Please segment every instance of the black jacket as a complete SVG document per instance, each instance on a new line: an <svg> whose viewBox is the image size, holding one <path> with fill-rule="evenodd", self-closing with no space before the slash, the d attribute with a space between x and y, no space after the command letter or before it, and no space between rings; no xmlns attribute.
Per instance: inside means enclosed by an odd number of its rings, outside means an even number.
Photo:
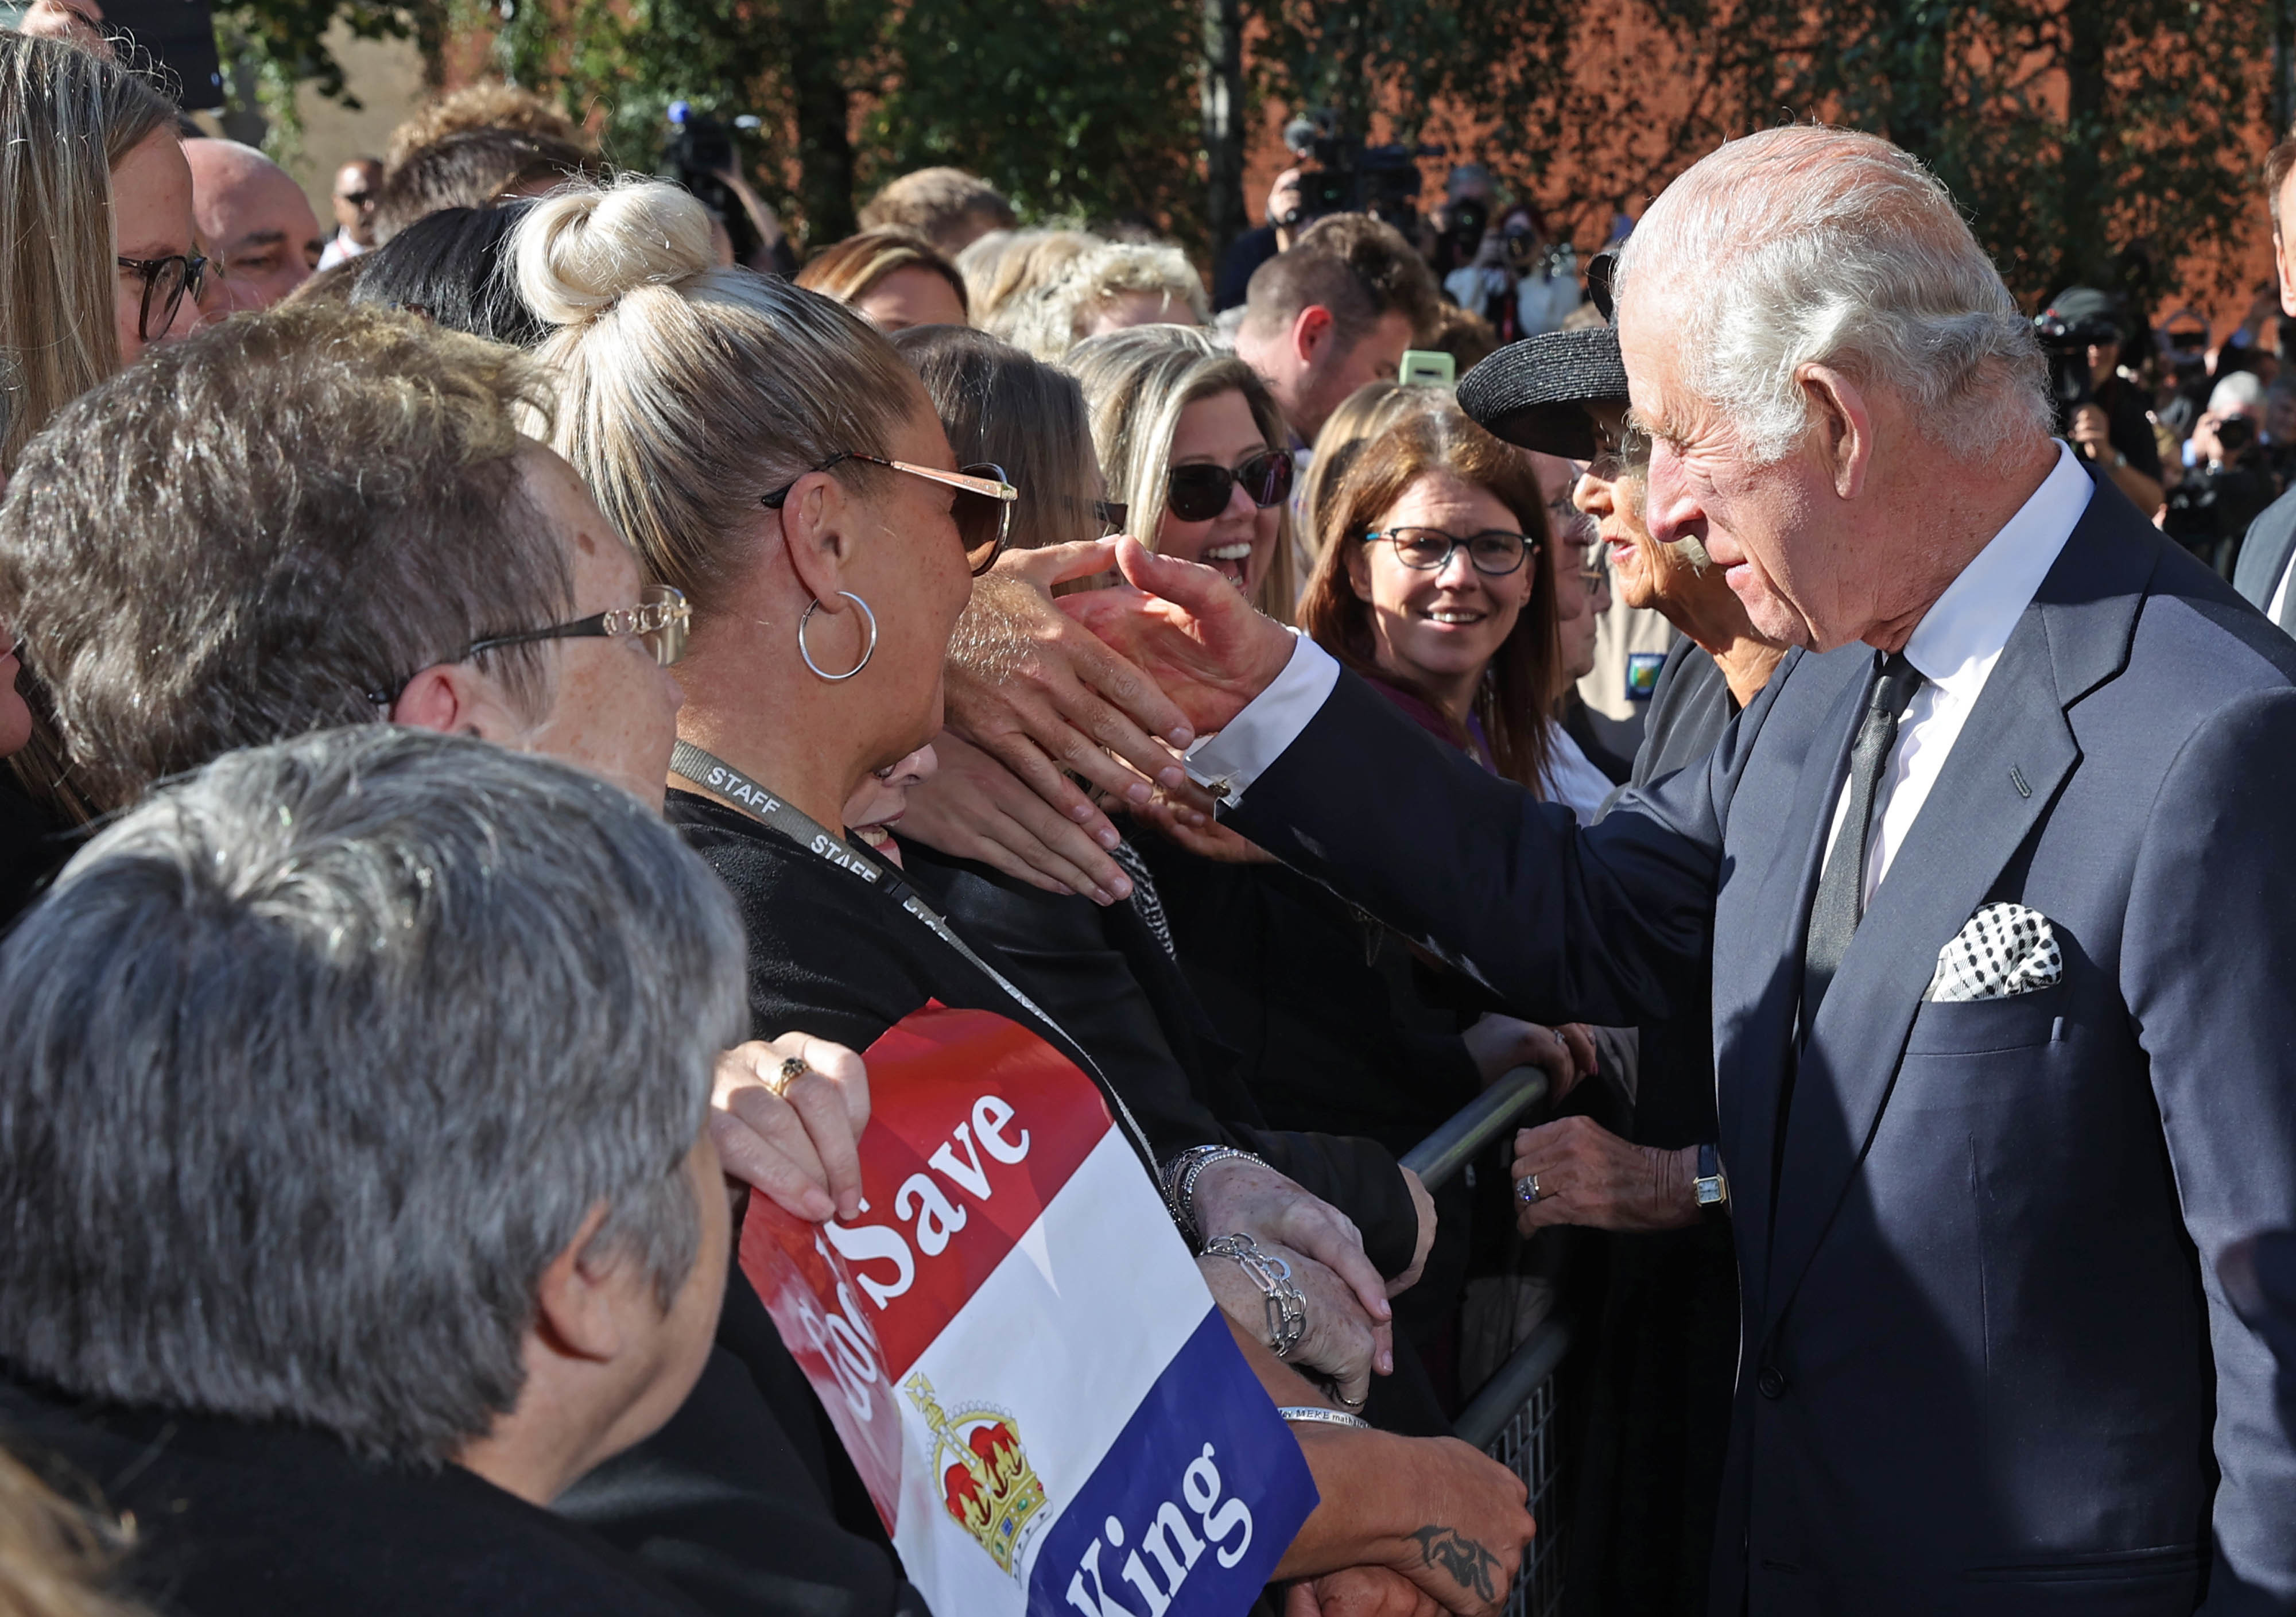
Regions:
<svg viewBox="0 0 2296 1617"><path fill-rule="evenodd" d="M126 1572L133 1591L160 1612L188 1617L700 1617L697 1609L645 1569L588 1533L455 1465L430 1473L361 1464L333 1439L295 1427L81 1406L0 1379L0 1432L10 1448L68 1499L134 1519L135 1546Z"/></svg>
<svg viewBox="0 0 2296 1617"><path fill-rule="evenodd" d="M1351 1218L1363 1235L1366 1254L1384 1276L1408 1268L1416 1244L1416 1216L1392 1153L1373 1140L1340 1135L1272 1129L1239 1072L1236 1053L1221 1040L1174 958L1133 902L1103 908L1085 899L1048 894L981 866L910 843L903 847L911 882L970 941L995 945L1025 989L1086 1047L1130 1105L1162 1161L1191 1145L1224 1143L1250 1151Z"/></svg>

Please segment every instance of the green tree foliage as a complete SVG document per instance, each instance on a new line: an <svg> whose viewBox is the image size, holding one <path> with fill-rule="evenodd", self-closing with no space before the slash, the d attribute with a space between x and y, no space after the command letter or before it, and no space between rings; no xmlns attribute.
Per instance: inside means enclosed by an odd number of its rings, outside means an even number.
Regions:
<svg viewBox="0 0 2296 1617"><path fill-rule="evenodd" d="M2249 133L2268 116L2272 6L2264 0L1852 0L1816 9L1792 0L1643 0L1646 31L1610 77L1581 73L1552 128L1568 161L1538 165L1545 174L1572 176L1552 198L1567 205L1647 194L1719 140L1787 119L1816 119L1881 133L1923 159L1949 186L2013 288L2036 300L2076 282L2120 288L2146 307L2206 260L2225 276L2255 215L2256 160Z"/></svg>
<svg viewBox="0 0 2296 1617"><path fill-rule="evenodd" d="M1201 239L1205 204L1200 168L1196 74L1201 40L1197 6L1171 0L913 0L892 17L884 36L885 86L864 132L864 179L873 184L919 167L947 163L981 174L1028 216L1140 220L1190 239Z"/></svg>

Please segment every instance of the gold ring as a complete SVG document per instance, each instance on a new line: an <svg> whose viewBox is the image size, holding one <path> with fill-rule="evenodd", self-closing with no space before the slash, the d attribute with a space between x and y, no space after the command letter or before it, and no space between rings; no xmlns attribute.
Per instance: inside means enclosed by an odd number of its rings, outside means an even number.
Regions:
<svg viewBox="0 0 2296 1617"><path fill-rule="evenodd" d="M800 1077L813 1070L802 1057L791 1056L783 1060L776 1079L768 1081L768 1088L778 1096L784 1096L789 1086Z"/></svg>

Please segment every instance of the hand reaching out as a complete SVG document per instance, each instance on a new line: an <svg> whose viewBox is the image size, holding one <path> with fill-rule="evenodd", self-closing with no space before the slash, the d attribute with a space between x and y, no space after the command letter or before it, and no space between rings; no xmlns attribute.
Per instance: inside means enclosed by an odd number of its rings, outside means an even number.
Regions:
<svg viewBox="0 0 2296 1617"><path fill-rule="evenodd" d="M1211 568L1153 554L1133 538L1117 539L1115 558L1125 585L1061 597L1059 606L1146 675L1179 710L1195 733L1210 734L1225 726L1281 673L1294 648L1290 632L1253 609L1226 577Z"/></svg>

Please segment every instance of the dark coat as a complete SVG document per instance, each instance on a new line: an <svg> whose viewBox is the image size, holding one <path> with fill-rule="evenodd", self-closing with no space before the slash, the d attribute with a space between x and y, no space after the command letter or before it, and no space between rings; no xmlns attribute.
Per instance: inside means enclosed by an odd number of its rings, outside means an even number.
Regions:
<svg viewBox="0 0 2296 1617"><path fill-rule="evenodd" d="M2218 1290L2216 1258L2237 1236L2296 1221L2296 644L2110 492L2094 499L2013 633L1810 1025L1797 1041L1803 943L1830 813L1843 777L1873 657L1864 647L1790 658L1706 765L1652 784L1587 831L1429 741L1358 681L1344 677L1309 726L1250 789L1236 827L1287 859L1341 882L1375 912L1466 954L1529 1017L1623 1022L1688 1003L1711 935L1721 1146L1734 1188L1743 1348L1711 1596L1715 1613L2155 1613L2296 1610L2296 1454L2273 1408L2273 1357ZM2017 900L2050 918L2064 956L2061 981L1990 1003L1927 1003L1937 954L1980 906Z"/></svg>
<svg viewBox="0 0 2296 1617"><path fill-rule="evenodd" d="M361 1464L333 1439L305 1430L146 1411L86 1408L0 1379L0 1427L10 1448L69 1499L133 1518L135 1547L126 1568L132 1590L160 1612L186 1617L700 1617L700 1611L641 1566L586 1531L454 1465L430 1473Z"/></svg>
<svg viewBox="0 0 2296 1617"><path fill-rule="evenodd" d="M2260 611L2268 611L2273 596L2296 551L2296 489L2292 489L2267 508L2251 523L2243 540L2234 567L2234 584L2241 595ZM2292 591L2282 627L2296 635L2296 591Z"/></svg>

